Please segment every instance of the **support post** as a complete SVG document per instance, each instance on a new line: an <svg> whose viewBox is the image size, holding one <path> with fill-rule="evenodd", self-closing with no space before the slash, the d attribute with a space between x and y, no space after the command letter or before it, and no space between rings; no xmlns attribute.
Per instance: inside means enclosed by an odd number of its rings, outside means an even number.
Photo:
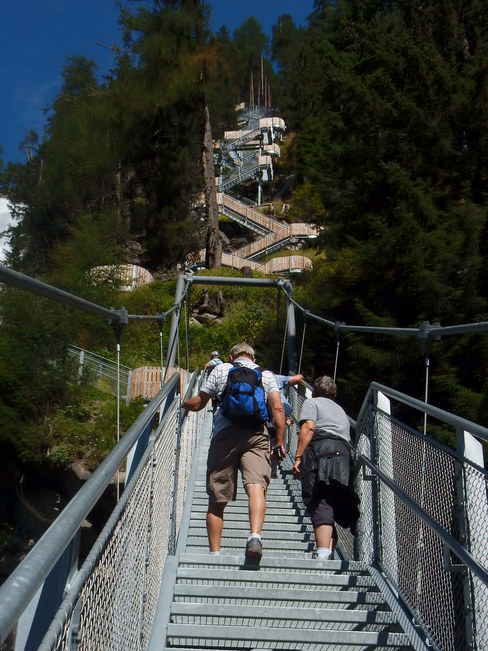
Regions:
<svg viewBox="0 0 488 651"><path fill-rule="evenodd" d="M286 290L287 314L287 320L288 328L287 326L288 346L288 363L290 372L295 373L298 367L296 347L296 327L294 305L292 300L293 294L293 284L289 281L285 281L284 286Z"/></svg>
<svg viewBox="0 0 488 651"><path fill-rule="evenodd" d="M169 336L167 352L166 370L174 365L176 354L180 313L181 305L173 312L172 317ZM177 280L174 305L180 305L183 295L185 282L185 278L183 275L179 275Z"/></svg>

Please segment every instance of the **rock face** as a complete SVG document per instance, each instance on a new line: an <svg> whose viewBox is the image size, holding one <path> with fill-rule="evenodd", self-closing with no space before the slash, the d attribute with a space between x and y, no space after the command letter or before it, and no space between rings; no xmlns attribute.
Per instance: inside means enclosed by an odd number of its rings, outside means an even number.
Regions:
<svg viewBox="0 0 488 651"><path fill-rule="evenodd" d="M222 291L218 291L215 296L210 297L209 292L207 287L204 287L199 298L197 300L192 312L192 320L194 320L201 324L210 325L217 322L221 323L225 307L228 302Z"/></svg>

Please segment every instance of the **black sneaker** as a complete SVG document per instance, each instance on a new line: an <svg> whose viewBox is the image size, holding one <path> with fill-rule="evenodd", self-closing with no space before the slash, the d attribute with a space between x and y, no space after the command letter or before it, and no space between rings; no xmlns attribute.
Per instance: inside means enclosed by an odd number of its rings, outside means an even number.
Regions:
<svg viewBox="0 0 488 651"><path fill-rule="evenodd" d="M245 556L248 558L262 558L262 546L261 541L258 537L253 537L247 541L246 545Z"/></svg>

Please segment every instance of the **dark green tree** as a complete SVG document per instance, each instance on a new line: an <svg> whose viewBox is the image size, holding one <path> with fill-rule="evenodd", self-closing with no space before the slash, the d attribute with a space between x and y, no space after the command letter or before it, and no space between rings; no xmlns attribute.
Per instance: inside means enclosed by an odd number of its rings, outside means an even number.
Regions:
<svg viewBox="0 0 488 651"><path fill-rule="evenodd" d="M134 182L140 189L141 195L134 209L137 215L137 230L144 233L150 245L148 256L153 266L166 248L170 260L175 260L175 252L183 254L195 247L195 230L198 223L188 210L205 190L208 223L207 249L212 260L211 267L220 263L218 230L215 223L218 217L215 196L215 174L213 168L213 149L209 116L211 103L207 93L207 80L213 73L215 54L208 42L208 20L205 4L195 0L184 2L154 2L152 8L140 7L136 12L123 14L127 31L126 46L137 54L127 78L129 84L134 83L140 88L138 112L135 116L134 132L143 139L138 148L140 159L132 157L135 173Z"/></svg>
<svg viewBox="0 0 488 651"><path fill-rule="evenodd" d="M254 98L254 105L264 106L264 77L271 81L272 69L266 57L268 50L268 39L262 30L262 25L251 15L242 25L233 32L234 64L234 74L237 92L236 102L250 102L250 97Z"/></svg>
<svg viewBox="0 0 488 651"><path fill-rule="evenodd" d="M372 0L353 0L340 3L317 3L306 37L309 75L301 75L302 86L287 81L299 76L291 56L283 87L287 106L299 130L297 154L299 177L321 201L324 211L316 210L317 220L325 229L320 247L328 254L323 273L314 274L321 309L332 319L371 325L410 326L425 320L447 324L486 319L486 292L483 277L486 230L486 161L481 150L487 123L483 99L487 85L480 61L486 61L486 20L477 1L432 3L376 2ZM376 342L357 342L349 361L351 393L375 369L385 369L394 384L419 395L418 373L414 381L405 371L416 358L422 374L422 351L414 346L395 346L388 361ZM438 375L450 378L448 383L432 379L438 404L449 405L454 395L466 395L457 365L459 356L440 345ZM293 46L280 42L279 57L285 61ZM300 100L308 107L299 121L293 110ZM486 366L485 350L481 344L475 368ZM482 391L474 371L470 384L474 391ZM470 414L475 413L475 400L466 400Z"/></svg>

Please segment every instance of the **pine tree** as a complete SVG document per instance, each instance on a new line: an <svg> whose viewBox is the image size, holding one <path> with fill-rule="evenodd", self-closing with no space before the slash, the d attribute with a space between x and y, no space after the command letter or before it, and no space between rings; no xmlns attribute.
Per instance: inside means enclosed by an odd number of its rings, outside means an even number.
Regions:
<svg viewBox="0 0 488 651"><path fill-rule="evenodd" d="M324 211L316 211L317 219L325 228L321 244L328 256L322 277L317 273L317 292L328 317L358 323L410 326L425 320L444 324L485 320L486 291L483 285L483 249L486 238L486 160L482 153L486 129L486 79L481 62L486 60L486 18L476 0L461 5L455 2L427 3L379 2L372 0L352 0L336 4L319 2L305 37L310 75L302 75L302 84L284 84L289 108L308 102L297 142L298 174L322 200ZM456 357L447 349L439 360L439 372L452 378L450 385L433 382L441 405L448 403L460 388ZM356 347L350 362L359 377L385 357L378 347L364 344ZM391 362L391 379L415 393L415 383L401 369L396 373ZM486 365L486 354L480 345L476 367ZM294 70L286 69L286 79L298 78L299 59ZM396 347L406 359L408 348ZM291 53L291 45L280 56Z"/></svg>

